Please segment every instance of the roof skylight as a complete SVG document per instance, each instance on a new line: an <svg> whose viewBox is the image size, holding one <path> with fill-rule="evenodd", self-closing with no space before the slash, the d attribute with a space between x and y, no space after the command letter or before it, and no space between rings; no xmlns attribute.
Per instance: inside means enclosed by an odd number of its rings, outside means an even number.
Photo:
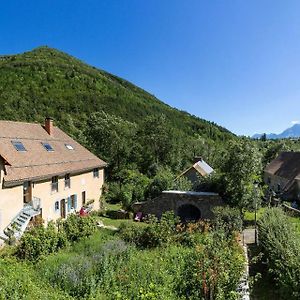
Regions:
<svg viewBox="0 0 300 300"><path fill-rule="evenodd" d="M73 146L69 144L65 144L65 147L69 150L74 150L74 147Z"/></svg>
<svg viewBox="0 0 300 300"><path fill-rule="evenodd" d="M16 141L12 141L12 143L16 150L20 152L25 152L27 151L23 144L21 143L23 142Z"/></svg>
<svg viewBox="0 0 300 300"><path fill-rule="evenodd" d="M53 152L54 150L50 144L48 143L42 143L43 147L49 152Z"/></svg>

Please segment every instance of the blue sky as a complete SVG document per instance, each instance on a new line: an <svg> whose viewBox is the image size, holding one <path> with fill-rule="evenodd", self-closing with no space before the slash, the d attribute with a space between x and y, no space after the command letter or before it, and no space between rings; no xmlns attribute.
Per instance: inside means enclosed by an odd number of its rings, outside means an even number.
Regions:
<svg viewBox="0 0 300 300"><path fill-rule="evenodd" d="M42 45L47 45L67 52L86 62L129 80L153 94L170 105L189 112L202 118L213 121L238 134L251 135L256 132L279 132L300 120L300 1L235 0L167 0L67 0L1 1L0 20L0 54L20 53Z"/></svg>

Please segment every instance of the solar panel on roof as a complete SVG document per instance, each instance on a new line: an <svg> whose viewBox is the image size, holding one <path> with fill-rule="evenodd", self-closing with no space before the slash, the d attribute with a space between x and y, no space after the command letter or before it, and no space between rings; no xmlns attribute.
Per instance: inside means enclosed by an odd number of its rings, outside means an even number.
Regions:
<svg viewBox="0 0 300 300"><path fill-rule="evenodd" d="M20 152L24 152L27 151L23 144L21 143L23 142L16 141L12 141L12 143L16 150Z"/></svg>

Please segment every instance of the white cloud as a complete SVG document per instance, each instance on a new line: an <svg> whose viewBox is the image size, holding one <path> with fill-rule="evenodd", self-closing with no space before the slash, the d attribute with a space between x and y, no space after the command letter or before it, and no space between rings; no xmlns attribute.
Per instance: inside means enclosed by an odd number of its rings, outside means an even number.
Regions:
<svg viewBox="0 0 300 300"><path fill-rule="evenodd" d="M291 123L292 125L299 124L300 122L299 120L293 120L295 121L291 121Z"/></svg>

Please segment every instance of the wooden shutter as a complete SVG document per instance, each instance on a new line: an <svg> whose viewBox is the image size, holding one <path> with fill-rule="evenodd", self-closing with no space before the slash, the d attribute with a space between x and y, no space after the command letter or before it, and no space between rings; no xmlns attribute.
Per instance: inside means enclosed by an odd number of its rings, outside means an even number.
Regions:
<svg viewBox="0 0 300 300"><path fill-rule="evenodd" d="M77 207L77 194L75 194L74 197L74 208L76 211Z"/></svg>
<svg viewBox="0 0 300 300"><path fill-rule="evenodd" d="M71 210L72 205L71 198L72 197L68 197L68 212L72 211Z"/></svg>

